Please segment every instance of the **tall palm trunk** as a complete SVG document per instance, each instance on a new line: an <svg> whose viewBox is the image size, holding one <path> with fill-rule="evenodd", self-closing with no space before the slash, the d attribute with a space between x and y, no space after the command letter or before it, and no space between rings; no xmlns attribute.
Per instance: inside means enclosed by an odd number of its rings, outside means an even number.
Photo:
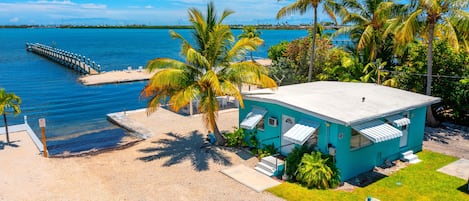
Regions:
<svg viewBox="0 0 469 201"><path fill-rule="evenodd" d="M435 20L431 19L433 21L429 23L429 40L427 54L427 76L426 91L426 95L431 95L432 75L433 54L432 52L433 48L433 44L434 34L435 23L432 22ZM426 114L428 124L431 126L436 126L440 123L434 118L431 106L428 106L427 109L427 116Z"/></svg>
<svg viewBox="0 0 469 201"><path fill-rule="evenodd" d="M216 123L214 125L214 133L216 140L216 144L219 145L225 145L226 141L225 138L224 138L219 130L219 129Z"/></svg>
<svg viewBox="0 0 469 201"><path fill-rule="evenodd" d="M6 113L3 114L4 120L4 121L6 136L7 144L10 144L9 135L7 121Z"/></svg>
<svg viewBox="0 0 469 201"><path fill-rule="evenodd" d="M310 58L310 63L308 73L308 82L311 82L312 78L312 71L314 66L315 50L316 33L317 31L317 8L315 5L314 10L314 18L313 31L312 42Z"/></svg>

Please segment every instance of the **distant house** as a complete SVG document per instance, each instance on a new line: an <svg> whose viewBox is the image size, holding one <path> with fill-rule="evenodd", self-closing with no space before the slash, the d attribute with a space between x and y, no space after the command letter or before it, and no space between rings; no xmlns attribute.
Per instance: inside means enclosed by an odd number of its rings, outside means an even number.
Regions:
<svg viewBox="0 0 469 201"><path fill-rule="evenodd" d="M439 102L440 98L423 95L389 87L368 83L332 82L321 81L280 87L275 91L264 89L247 92L244 96L245 107L239 110L240 127L252 132L256 131L259 144L273 144L280 150L281 154L286 155L296 146L300 146L304 144L315 145L320 152L334 154L336 164L341 172L341 179L346 180L382 164L387 160L392 161L400 158L402 154L407 151L417 152L422 150L422 146L427 106Z"/></svg>

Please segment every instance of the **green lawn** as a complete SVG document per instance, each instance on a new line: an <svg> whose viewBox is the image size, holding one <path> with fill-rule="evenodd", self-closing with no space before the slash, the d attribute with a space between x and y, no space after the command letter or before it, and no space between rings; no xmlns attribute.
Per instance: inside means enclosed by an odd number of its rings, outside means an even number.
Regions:
<svg viewBox="0 0 469 201"><path fill-rule="evenodd" d="M424 151L417 154L423 162L402 169L390 176L373 183L363 188L357 188L352 192L348 192L336 190L322 190L308 189L296 184L285 182L279 186L268 189L268 191L287 200L352 200L356 201L364 200L369 196L377 198L383 201L392 200L426 200L430 201L437 200L449 200L453 201L462 200L469 200L469 194L461 191L466 189L466 181L462 179L444 174L436 171L438 169L448 164L457 160L457 158L441 154L428 151ZM401 185L396 185L399 181Z"/></svg>

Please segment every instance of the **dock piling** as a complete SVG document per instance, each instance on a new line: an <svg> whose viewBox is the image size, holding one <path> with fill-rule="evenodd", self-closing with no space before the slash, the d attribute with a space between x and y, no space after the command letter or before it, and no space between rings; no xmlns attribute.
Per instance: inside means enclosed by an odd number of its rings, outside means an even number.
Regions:
<svg viewBox="0 0 469 201"><path fill-rule="evenodd" d="M73 53L63 50L37 43L26 43L26 50L47 58L53 61L69 68L81 74L98 74L102 71L100 65L96 65L94 61L91 61L91 59L81 55Z"/></svg>

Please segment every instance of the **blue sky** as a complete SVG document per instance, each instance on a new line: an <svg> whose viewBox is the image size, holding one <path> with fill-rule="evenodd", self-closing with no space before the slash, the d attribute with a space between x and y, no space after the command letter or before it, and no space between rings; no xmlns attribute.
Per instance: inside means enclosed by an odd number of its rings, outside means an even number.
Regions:
<svg viewBox="0 0 469 201"><path fill-rule="evenodd" d="M18 0L14 1L0 1L0 24L5 25L40 24L46 25L61 24L96 25L103 24L120 25L135 24L158 25L183 25L188 24L187 15L187 9L191 7L195 7L204 11L208 0L100 0ZM291 0L282 1L272 0L214 0L215 6L220 13L226 7L236 12L226 19L224 23L231 24L274 24L287 22L290 24L311 23L312 19L312 12L302 16L296 15L287 17L279 21L275 19L277 11L282 7L292 2ZM320 14L319 20L322 21L321 17L327 18L324 14Z"/></svg>

